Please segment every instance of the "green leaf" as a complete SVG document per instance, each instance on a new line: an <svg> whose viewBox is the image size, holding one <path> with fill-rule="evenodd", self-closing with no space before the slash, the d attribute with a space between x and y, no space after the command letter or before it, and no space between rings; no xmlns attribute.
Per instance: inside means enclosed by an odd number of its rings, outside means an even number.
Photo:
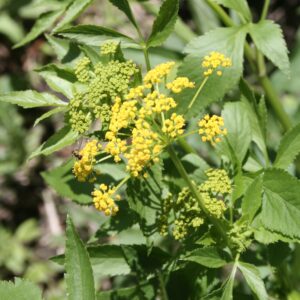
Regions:
<svg viewBox="0 0 300 300"><path fill-rule="evenodd" d="M241 262L239 262L238 265L239 270L241 271L247 283L253 292L257 297L257 299L262 300L267 300L269 299L266 291L264 283L260 276L258 269L253 265Z"/></svg>
<svg viewBox="0 0 300 300"><path fill-rule="evenodd" d="M133 178L128 182L126 191L127 195L127 200L129 204L129 207L139 215L139 220L140 226L145 236L151 236L156 229L156 217L157 211L160 207L163 190L162 173L161 167L159 165L155 165L147 172L149 177L140 179L141 178Z"/></svg>
<svg viewBox="0 0 300 300"><path fill-rule="evenodd" d="M14 44L14 48L17 48L22 46L28 43L36 38L41 34L51 27L58 18L64 13L65 7L64 5L61 9L52 12L48 12L42 15L36 22L31 30L20 42L15 45Z"/></svg>
<svg viewBox="0 0 300 300"><path fill-rule="evenodd" d="M94 189L94 185L90 183L78 182L73 173L72 174L72 169L74 164L74 160L70 159L69 161L58 167L52 170L46 172L42 172L41 174L43 178L51 188L52 187L60 196L68 198L77 203L83 205L88 205L92 204L92 200L91 193Z"/></svg>
<svg viewBox="0 0 300 300"><path fill-rule="evenodd" d="M293 128L288 131L284 136L281 141L280 144L274 164L274 167L279 168L286 169L293 161L299 153L300 151L300 123Z"/></svg>
<svg viewBox="0 0 300 300"><path fill-rule="evenodd" d="M76 1L71 1L71 4L67 9L63 17L53 30L53 32L55 32L62 28L74 20L91 4L94 0L74 0Z"/></svg>
<svg viewBox="0 0 300 300"><path fill-rule="evenodd" d="M257 116L257 114L254 107L251 105L249 101L245 100L243 103L247 112L247 113L251 127L252 136L252 140L256 143L260 150L267 156L267 151L265 141L264 132L260 122Z"/></svg>
<svg viewBox="0 0 300 300"><path fill-rule="evenodd" d="M63 63L70 63L76 59L81 53L79 47L74 43L68 40L55 37L49 35L45 35L50 45L53 49L55 53L59 60Z"/></svg>
<svg viewBox="0 0 300 300"><path fill-rule="evenodd" d="M69 126L65 126L54 134L45 142L37 149L30 155L29 160L39 155L49 155L61 149L74 143L78 137L78 133L75 132L71 130Z"/></svg>
<svg viewBox="0 0 300 300"><path fill-rule="evenodd" d="M65 68L59 67L53 64L49 64L37 70L37 71L45 80L49 87L53 89L53 90L62 94L68 98L70 100L73 96L73 85L77 80L75 75L72 70Z"/></svg>
<svg viewBox="0 0 300 300"><path fill-rule="evenodd" d="M111 29L99 26L93 25L79 25L75 26L61 30L58 33L63 36L73 40L75 40L79 43L86 44L91 46L95 46L99 47L104 42L108 39L117 41L122 43L122 47L125 48L130 47L139 49L140 47L133 39L125 35Z"/></svg>
<svg viewBox="0 0 300 300"><path fill-rule="evenodd" d="M77 233L71 220L70 216L67 217L66 240L66 251L65 255L66 257L65 261L67 292L68 290L68 300L91 300L95 299L95 294L94 281L93 274L89 257L88 253L83 243Z"/></svg>
<svg viewBox="0 0 300 300"><path fill-rule="evenodd" d="M24 30L22 24L16 20L15 20L6 12L1 12L0 15L0 32L5 35L14 43L15 43L24 37Z"/></svg>
<svg viewBox="0 0 300 300"><path fill-rule="evenodd" d="M249 24L249 32L255 44L260 51L276 66L284 73L288 76L290 75L290 65L288 56L288 52L286 44L280 26L276 24L270 20L265 20L255 24Z"/></svg>
<svg viewBox="0 0 300 300"><path fill-rule="evenodd" d="M233 294L232 296L233 290L234 282L237 269L237 265L236 262L233 266L230 276L227 281L224 288L221 298L221 300L232 300L233 298Z"/></svg>
<svg viewBox="0 0 300 300"><path fill-rule="evenodd" d="M15 278L15 284L9 281L0 281L0 293L1 299L6 300L42 300L42 293L40 289L34 284L29 281L28 281L21 279Z"/></svg>
<svg viewBox="0 0 300 300"><path fill-rule="evenodd" d="M99 245L97 246L91 246L87 248L92 266L95 275L104 275L108 276L125 275L129 274L137 269L138 267L141 272L152 273L157 269L161 268L164 263L171 257L168 254L157 247L153 247L150 253L148 253L148 248L144 245ZM51 260L59 264L63 264L65 259L64 255L53 257ZM130 255L134 253L134 257Z"/></svg>
<svg viewBox="0 0 300 300"><path fill-rule="evenodd" d="M130 6L127 0L109 0L112 4L118 8L123 12L125 13L125 14L133 25L137 28L138 28L138 24L137 24L133 14L131 10Z"/></svg>
<svg viewBox="0 0 300 300"><path fill-rule="evenodd" d="M125 288L121 288L108 291L101 292L97 294L97 300L104 300L125 299L137 300L144 299L155 299L156 293L156 289L148 280L147 282L141 283L138 285Z"/></svg>
<svg viewBox="0 0 300 300"><path fill-rule="evenodd" d="M162 44L169 36L172 32L174 28L178 13L179 7L179 1L177 0L165 0L162 5L159 12L157 17L153 24L152 31L147 42L147 47L156 47Z"/></svg>
<svg viewBox="0 0 300 300"><path fill-rule="evenodd" d="M248 4L246 0L213 0L213 1L226 7L234 10L238 12L248 21L249 21L252 19L251 12L249 8Z"/></svg>
<svg viewBox="0 0 300 300"><path fill-rule="evenodd" d="M226 103L222 112L222 116L224 119L225 127L228 132L226 139L223 139L222 142L217 145L217 149L231 157L230 150L228 144L229 143L236 156L240 163L242 163L248 150L249 146L251 142L251 126L247 110L244 103L240 102L230 102Z"/></svg>
<svg viewBox="0 0 300 300"><path fill-rule="evenodd" d="M260 217L262 223L269 231L276 232L291 238L300 238L300 234L299 230L300 226L300 181L283 170L277 169L270 169L265 172L263 180L264 190L265 194L263 200L262 211Z"/></svg>
<svg viewBox="0 0 300 300"><path fill-rule="evenodd" d="M249 221L251 223L255 216L255 215L260 207L261 207L262 201L263 183L262 176L257 176L256 178L248 188L245 193L245 195L242 201L242 209L243 215L247 215L247 218Z"/></svg>
<svg viewBox="0 0 300 300"><path fill-rule="evenodd" d="M213 247L209 247L205 248L197 249L189 253L181 259L181 260L194 262L209 268L219 268L227 264L224 253L221 253L217 248Z"/></svg>
<svg viewBox="0 0 300 300"><path fill-rule="evenodd" d="M48 111L35 120L33 127L34 125L34 127L42 121L50 117L55 114L62 112L64 112L68 109L65 107L58 107Z"/></svg>
<svg viewBox="0 0 300 300"><path fill-rule="evenodd" d="M194 81L196 85L196 89L187 89L178 95L174 95L175 100L177 100L178 105L176 109L180 113L186 113L187 118L199 115L200 111L213 102L220 101L226 93L236 86L242 74L243 68L243 47L246 35L246 31L244 27L236 27L232 28L220 28L213 30L202 36L193 39L187 46L185 50L189 54L184 60L178 71L178 76L186 76L192 81ZM201 65L204 57L212 51L216 51L221 52L232 59L232 67L224 69L222 77L215 74L211 75L196 99L191 109L187 111L187 107L196 93L197 89L205 78L203 74L204 71Z"/></svg>
<svg viewBox="0 0 300 300"><path fill-rule="evenodd" d="M51 94L45 93L40 93L35 91L29 90L25 90L27 91L20 91L12 92L5 94L0 94L0 101L4 102L8 102L14 104L16 104L24 108L44 107L45 106L67 106L67 103L61 100L55 96Z"/></svg>

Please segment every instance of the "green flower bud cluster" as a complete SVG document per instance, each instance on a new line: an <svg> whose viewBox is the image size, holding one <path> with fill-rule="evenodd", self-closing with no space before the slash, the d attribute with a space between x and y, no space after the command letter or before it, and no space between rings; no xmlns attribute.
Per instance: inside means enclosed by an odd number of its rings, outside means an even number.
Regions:
<svg viewBox="0 0 300 300"><path fill-rule="evenodd" d="M70 100L69 105L69 122L73 130L81 134L85 132L89 129L92 122L92 118L91 114L86 108L84 109L82 103L83 105L85 94L79 93L75 93L74 98Z"/></svg>
<svg viewBox="0 0 300 300"><path fill-rule="evenodd" d="M94 112L96 118L101 119L99 120L103 123L109 123L111 116L112 113L111 110L110 106L107 104L105 103L101 105L95 107Z"/></svg>
<svg viewBox="0 0 300 300"><path fill-rule="evenodd" d="M252 241L252 238L253 232L245 223L239 224L241 223L235 223L232 228L229 232L229 234L230 242L233 248L235 248L238 253L241 253L245 251L250 245Z"/></svg>
<svg viewBox="0 0 300 300"><path fill-rule="evenodd" d="M89 75L90 69L90 64L91 62L89 58L85 57L82 57L77 63L75 69L75 74L79 82L85 83L89 81L90 77L90 73Z"/></svg>
<svg viewBox="0 0 300 300"><path fill-rule="evenodd" d="M98 63L93 69L89 58L85 57L79 60L76 66L75 71L78 81L87 85L86 92L84 93L76 93L69 104L69 122L73 130L77 131L81 134L88 130L94 120L98 119L102 122L109 122L111 113L110 108L108 103L112 103L115 97L127 94L133 75L139 71L136 65L131 61L122 62L115 60L110 61L106 64L102 63Z"/></svg>
<svg viewBox="0 0 300 300"><path fill-rule="evenodd" d="M174 238L178 240L184 239L188 234L188 233L201 226L204 222L198 202L195 198L191 196L189 189L185 186L179 194L174 208L177 218L174 223L173 234Z"/></svg>
<svg viewBox="0 0 300 300"><path fill-rule="evenodd" d="M108 55L113 54L111 55L115 54L118 46L118 43L114 41L106 41L101 47L101 49L100 54L103 55Z"/></svg>
<svg viewBox="0 0 300 300"><path fill-rule="evenodd" d="M215 169L210 169L206 171L208 179L200 185L197 188L202 197L205 206L209 213L216 218L221 218L226 210L224 199L232 190L230 180L225 170ZM205 217L200 207L198 202L191 194L189 189L186 186L178 195L178 197L173 208L176 215L176 219L174 222L173 234L174 238L179 240L185 238L188 233L193 231L204 223ZM168 206L168 211L163 212L167 214L172 209Z"/></svg>
<svg viewBox="0 0 300 300"><path fill-rule="evenodd" d="M208 178L201 186L201 191L206 192L212 192L215 194L231 194L231 191L232 192L230 179L227 174L225 170L221 169L209 169L204 173L206 174Z"/></svg>
<svg viewBox="0 0 300 300"><path fill-rule="evenodd" d="M170 193L169 193L166 198L162 200L161 206L161 210L158 216L158 222L159 231L162 236L166 236L168 232L168 228L169 222L168 222L170 211L172 210L173 206L173 195Z"/></svg>

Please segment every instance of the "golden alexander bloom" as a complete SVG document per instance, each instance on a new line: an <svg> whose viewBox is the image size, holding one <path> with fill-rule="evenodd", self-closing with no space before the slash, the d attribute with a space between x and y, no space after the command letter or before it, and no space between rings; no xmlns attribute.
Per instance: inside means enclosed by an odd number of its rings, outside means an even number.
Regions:
<svg viewBox="0 0 300 300"><path fill-rule="evenodd" d="M198 124L200 128L198 132L202 137L202 141L205 142L209 142L213 145L221 141L221 136L223 136L227 134L227 129L222 127L224 127L224 121L222 117L215 115L214 114L211 118L209 115L205 115L205 117L201 120L200 120Z"/></svg>
<svg viewBox="0 0 300 300"><path fill-rule="evenodd" d="M114 105L112 107L112 113L110 122L109 129L111 132L116 133L121 129L123 128L127 128L130 123L135 119L137 110L136 103L137 105L137 101L133 100L129 101L121 102L121 99L118 97L116 97Z"/></svg>
<svg viewBox="0 0 300 300"><path fill-rule="evenodd" d="M158 155L162 148L158 141L158 135L152 131L150 125L146 121L142 119L138 119L136 122L135 127L132 131L132 144L129 152L124 155L127 160L127 170L135 177L139 176L144 170L151 162L158 162Z"/></svg>
<svg viewBox="0 0 300 300"><path fill-rule="evenodd" d="M80 159L74 162L73 172L78 180L83 182L89 179L90 182L93 182L95 180L95 176L91 176L93 175L93 165L94 165L96 161L95 156L98 154L101 147L97 140L92 140L86 144L84 148L80 151L78 157L79 155Z"/></svg>
<svg viewBox="0 0 300 300"><path fill-rule="evenodd" d="M202 67L205 69L204 74L206 76L212 75L215 70L218 76L222 76L222 68L232 67L232 63L231 59L227 57L223 54L215 51L209 53L209 55L204 57L204 59L202 63Z"/></svg>
<svg viewBox="0 0 300 300"><path fill-rule="evenodd" d="M170 119L165 120L163 126L162 130L163 132L168 134L171 138L174 138L184 133L183 127L185 126L185 121L182 115L178 115L175 113L173 113Z"/></svg>
<svg viewBox="0 0 300 300"><path fill-rule="evenodd" d="M166 87L174 93L180 93L183 89L188 88L193 88L195 87L195 83L190 81L189 80L187 77L177 77L173 82L167 83Z"/></svg>
<svg viewBox="0 0 300 300"><path fill-rule="evenodd" d="M125 153L127 149L127 144L125 140L121 140L120 138L113 138L112 140L108 142L105 148L105 151L110 154L114 157L114 161L117 162L121 161L121 159L120 155Z"/></svg>
<svg viewBox="0 0 300 300"><path fill-rule="evenodd" d="M169 74L172 68L175 64L175 62L167 62L158 65L147 73L144 78L144 84L149 85L149 84L154 85L152 84L160 83L162 80L164 78Z"/></svg>
<svg viewBox="0 0 300 300"><path fill-rule="evenodd" d="M93 202L96 209L103 212L107 216L115 215L117 213L119 209L117 205L115 204L115 200L120 200L120 195L116 195L116 189L115 187L111 188L104 184L100 184L99 189L95 189L92 194L93 198Z"/></svg>

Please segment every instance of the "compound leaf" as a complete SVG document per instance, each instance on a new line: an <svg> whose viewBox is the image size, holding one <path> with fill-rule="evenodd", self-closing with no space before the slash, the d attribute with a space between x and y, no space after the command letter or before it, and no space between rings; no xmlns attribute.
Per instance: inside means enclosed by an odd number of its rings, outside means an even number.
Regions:
<svg viewBox="0 0 300 300"><path fill-rule="evenodd" d="M265 227L270 231L277 232L291 238L300 238L300 234L299 230L300 226L300 181L283 170L277 169L270 169L265 172L263 179L264 195L261 215L260 219L264 227Z"/></svg>
<svg viewBox="0 0 300 300"><path fill-rule="evenodd" d="M213 30L202 36L193 39L187 46L185 50L189 55L184 60L178 71L178 76L185 76L195 82L196 88L184 90L180 95L174 97L178 103L177 109L179 113L185 113L188 118L198 115L200 111L213 102L221 100L223 96L237 84L243 72L243 47L247 30L243 27L236 27L232 28L220 28ZM203 58L212 51L217 51L222 53L231 58L232 62L232 66L223 70L223 76L218 76L215 74L211 75L196 99L192 107L187 112L187 107L190 103L196 93L197 89L203 81L205 77L203 74L204 70L202 67Z"/></svg>
<svg viewBox="0 0 300 300"><path fill-rule="evenodd" d="M286 44L280 26L276 24L270 20L265 20L255 24L249 24L249 32L255 44L260 51L276 66L284 73L288 76L290 75L290 65L288 56L288 52Z"/></svg>
<svg viewBox="0 0 300 300"><path fill-rule="evenodd" d="M269 299L266 291L264 283L260 276L258 269L253 265L241 262L239 262L238 265L239 270L241 271L247 283L253 292L257 297L257 299L262 300L267 300Z"/></svg>

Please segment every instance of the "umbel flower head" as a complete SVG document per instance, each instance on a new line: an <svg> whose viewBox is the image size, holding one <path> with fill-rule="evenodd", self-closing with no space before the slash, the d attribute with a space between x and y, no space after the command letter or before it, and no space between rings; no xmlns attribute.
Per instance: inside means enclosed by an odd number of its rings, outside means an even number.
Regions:
<svg viewBox="0 0 300 300"><path fill-rule="evenodd" d="M107 216L115 215L118 211L119 209L117 205L115 204L115 200L121 200L120 195L116 194L116 192L117 192L115 187L111 188L104 184L99 185L99 189L95 189L92 194L93 198L94 205L98 210L103 212Z"/></svg>
<svg viewBox="0 0 300 300"><path fill-rule="evenodd" d="M198 125L200 128L198 132L202 137L202 141L205 142L210 142L213 146L221 141L221 137L227 135L227 130L224 126L224 121L222 117L215 115L214 115L210 117L209 115L205 115L203 119L199 121Z"/></svg>
<svg viewBox="0 0 300 300"><path fill-rule="evenodd" d="M89 180L87 181L92 182L96 180L95 175L93 171L93 167L96 162L95 158L97 154L99 154L101 147L97 140L90 140L79 153L78 155L79 159L75 161L74 167L73 168L73 172L75 176L78 180L83 182Z"/></svg>
<svg viewBox="0 0 300 300"><path fill-rule="evenodd" d="M102 55L112 55L116 53L118 47L118 43L114 41L107 41L101 45L100 55L101 54Z"/></svg>
<svg viewBox="0 0 300 300"><path fill-rule="evenodd" d="M230 58L226 57L224 54L214 51L209 53L209 55L204 57L204 59L202 63L202 67L205 69L204 74L206 76L211 76L215 71L217 75L220 76L224 73L222 73L222 68L227 68L232 66L232 62Z"/></svg>
<svg viewBox="0 0 300 300"><path fill-rule="evenodd" d="M205 222L205 217L197 200L192 195L189 188L184 187L179 194L176 201L172 203L172 197L166 198L163 202L159 219L160 230L161 234L166 235L168 224L168 216L173 208L176 218L175 222L174 220L173 233L174 238L178 240L184 239L188 234L193 232ZM230 180L225 170L219 169L210 169L206 171L207 179L197 187L198 191L201 195L205 206L210 215L216 218L221 219L226 209L225 198L232 193Z"/></svg>

